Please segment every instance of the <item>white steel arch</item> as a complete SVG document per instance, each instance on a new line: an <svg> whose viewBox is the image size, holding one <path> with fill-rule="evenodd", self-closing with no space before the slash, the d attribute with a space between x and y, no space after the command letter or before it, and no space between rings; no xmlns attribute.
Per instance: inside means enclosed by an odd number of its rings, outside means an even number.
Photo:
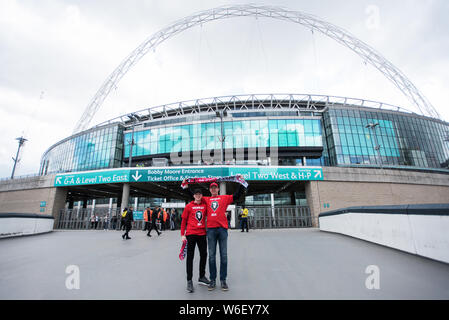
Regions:
<svg viewBox="0 0 449 320"><path fill-rule="evenodd" d="M189 16L177 21L157 32L148 38L125 58L121 64L115 69L102 85L88 105L74 129L74 133L85 130L95 114L110 92L127 72L135 64L152 49L154 50L160 43L185 30L212 21L235 17L244 17L249 16L276 19L300 24L314 31L318 31L350 49L358 55L365 61L375 67L403 93L418 109L422 115L440 119L440 115L431 104L402 72L372 48L346 31L332 24L308 14L275 6L241 5L223 6L200 12Z"/></svg>

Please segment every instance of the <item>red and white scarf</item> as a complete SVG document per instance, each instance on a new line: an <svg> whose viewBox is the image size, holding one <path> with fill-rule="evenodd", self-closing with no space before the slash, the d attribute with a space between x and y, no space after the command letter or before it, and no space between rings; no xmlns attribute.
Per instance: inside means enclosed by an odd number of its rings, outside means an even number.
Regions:
<svg viewBox="0 0 449 320"><path fill-rule="evenodd" d="M222 177L214 178L192 178L186 179L185 183L182 183L181 186L184 189L188 188L189 183L190 184L204 183L221 182L234 182L239 183L245 187L246 188L248 187L248 183L240 176L242 175L237 175L235 176Z"/></svg>

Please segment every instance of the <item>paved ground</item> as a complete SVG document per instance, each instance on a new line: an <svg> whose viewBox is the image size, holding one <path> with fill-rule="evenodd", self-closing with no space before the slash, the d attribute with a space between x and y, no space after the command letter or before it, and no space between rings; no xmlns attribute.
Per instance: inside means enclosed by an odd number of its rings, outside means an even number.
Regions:
<svg viewBox="0 0 449 320"><path fill-rule="evenodd" d="M159 237L147 238L143 231L131 230L131 240L123 241L119 231L55 231L49 234L0 240L0 299L210 299L277 300L291 299L295 300L306 299L449 299L449 265L341 235L322 232L316 229L291 229L287 230L255 230L245 233L235 230L230 231L228 242L228 283L230 290L224 293L218 288L210 293L206 287L195 284L194 294L185 292L185 262L181 262L178 257L180 242L179 232L167 231ZM67 290L66 285L66 267L73 264L79 267L80 289ZM369 290L364 283L370 275L365 272L368 265L377 265L380 272L379 290ZM196 256L194 263L194 280L198 277L198 260Z"/></svg>

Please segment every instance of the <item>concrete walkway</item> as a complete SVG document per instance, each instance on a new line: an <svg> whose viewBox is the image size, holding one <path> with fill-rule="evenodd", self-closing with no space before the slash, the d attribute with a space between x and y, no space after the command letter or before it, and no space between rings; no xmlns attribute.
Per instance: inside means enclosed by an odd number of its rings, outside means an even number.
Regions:
<svg viewBox="0 0 449 320"><path fill-rule="evenodd" d="M146 237L145 232L134 230L130 231L131 240L122 240L120 231L55 231L49 234L0 240L0 299L207 299L278 300L291 299L295 300L306 299L449 299L449 265L341 235L327 233L314 229L289 229L285 230L252 230L248 233L242 233L238 230L230 230L228 241L228 292L221 291L219 286L212 292L194 282L195 293L187 293L185 289L185 261L179 261L180 238L179 231L166 231L159 237L154 233L152 238ZM378 266L380 273L379 281L380 289L368 290L365 283L370 274L364 273L369 265ZM73 270L66 274L66 268L72 264L79 268L80 288L69 290L66 286L66 279L74 275ZM197 250L194 265L194 281L198 278L198 252Z"/></svg>

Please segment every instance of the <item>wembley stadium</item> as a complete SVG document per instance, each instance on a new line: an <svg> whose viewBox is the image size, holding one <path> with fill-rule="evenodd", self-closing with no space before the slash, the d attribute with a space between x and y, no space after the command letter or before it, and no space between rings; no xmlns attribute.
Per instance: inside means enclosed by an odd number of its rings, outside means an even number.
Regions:
<svg viewBox="0 0 449 320"><path fill-rule="evenodd" d="M449 191L449 123L441 120L438 113L406 76L372 48L342 29L310 15L275 7L247 5L221 7L198 13L175 22L147 39L118 66L101 87L78 122L72 135L52 145L42 156L38 177L31 181L7 181L2 184L3 210L17 210L18 198L29 199L19 204L24 212L48 213L54 216L56 228L87 228L90 217L96 213L109 218L125 207L133 206L137 213L148 207L183 208L190 195L180 187L181 180L191 177L221 177L241 174L249 184L245 194L229 207L231 226L236 227L238 213L242 206L250 208L250 224L254 228L291 227L317 227L320 213L353 206L447 203ZM111 91L131 67L165 40L182 31L215 20L244 16L264 17L292 22L322 33L348 48L378 70L409 99L413 110L381 102L345 97L305 94L267 94L236 95L207 98L197 97L193 100L165 104L131 112L89 127L91 119ZM233 183L220 182L220 192L230 194L236 188ZM208 185L202 185L206 194Z"/></svg>
<svg viewBox="0 0 449 320"><path fill-rule="evenodd" d="M73 209L78 203L88 209L95 198L97 208L109 203L114 209L133 205L138 211L164 202L167 207L181 207L190 197L179 188L182 178L243 174L250 184L245 196L239 200L234 212L244 205L253 209L254 215L253 227L269 227L277 221L277 226L294 227L315 225L318 212L358 204L399 204L403 201L409 202L414 188L420 185L425 190L422 180L410 181L418 174L447 179L449 159L448 136L449 126L447 122L413 113L385 103L330 96L268 94L220 97L180 102L137 111L115 118L73 135L51 146L43 155L39 174L60 177L83 177L91 171L101 174L120 168L128 170L128 176L121 180L102 181L92 177L79 182L59 179L55 185L67 191L66 209ZM405 194L385 200L393 185L405 187ZM313 201L322 197L321 192L333 193L318 204L319 210L309 211ZM123 182L130 182L126 204L122 202L123 186ZM434 192L439 187L434 184L426 186L431 194L444 196L444 192ZM284 218L273 218L271 207L276 208ZM415 201L422 202L433 198L414 195ZM297 174L302 170L317 170L308 176ZM231 182L221 190L229 192L234 189ZM345 183L349 189L339 190Z"/></svg>

